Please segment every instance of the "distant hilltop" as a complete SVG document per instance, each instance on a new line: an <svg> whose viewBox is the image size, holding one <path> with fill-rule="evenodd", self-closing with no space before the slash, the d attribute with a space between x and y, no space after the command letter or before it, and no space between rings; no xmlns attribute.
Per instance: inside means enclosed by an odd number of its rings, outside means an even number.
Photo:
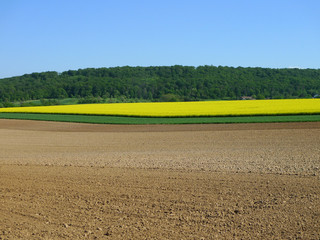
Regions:
<svg viewBox="0 0 320 240"><path fill-rule="evenodd" d="M281 69L259 68L201 66L197 67L176 65L170 66L130 67L130 66L106 68L91 68L67 71L60 73L52 71L28 74L16 77L0 79L0 103L4 104L10 102L21 102L30 100L76 98L83 102L105 102L111 99L116 102L145 101L192 101L215 100L256 99L307 98L320 96L320 69L305 69L291 68Z"/></svg>

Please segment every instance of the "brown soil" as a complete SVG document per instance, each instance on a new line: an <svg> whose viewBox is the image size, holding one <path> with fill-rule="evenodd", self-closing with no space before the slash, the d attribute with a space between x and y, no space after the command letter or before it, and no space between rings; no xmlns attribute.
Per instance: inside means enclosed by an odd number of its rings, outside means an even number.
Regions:
<svg viewBox="0 0 320 240"><path fill-rule="evenodd" d="M100 125L9 120L0 120L0 239L96 239L320 239L320 123L245 124L215 125L166 125L136 126Z"/></svg>

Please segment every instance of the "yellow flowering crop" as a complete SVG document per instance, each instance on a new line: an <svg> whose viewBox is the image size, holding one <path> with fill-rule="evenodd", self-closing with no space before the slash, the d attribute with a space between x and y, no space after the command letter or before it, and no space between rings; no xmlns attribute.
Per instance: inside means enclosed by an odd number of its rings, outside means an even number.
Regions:
<svg viewBox="0 0 320 240"><path fill-rule="evenodd" d="M124 103L102 104L89 104L50 106L28 107L4 108L0 108L0 112L39 113L74 114L99 115L132 116L165 117L178 117L201 116L234 116L257 115L274 115L297 114L313 114L320 113L320 99L286 99L284 100L247 100L225 101L182 102L150 103Z"/></svg>

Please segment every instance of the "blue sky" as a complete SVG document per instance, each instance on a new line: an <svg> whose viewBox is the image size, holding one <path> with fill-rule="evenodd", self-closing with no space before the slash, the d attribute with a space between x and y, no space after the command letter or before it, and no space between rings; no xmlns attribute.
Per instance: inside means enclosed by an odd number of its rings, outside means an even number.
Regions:
<svg viewBox="0 0 320 240"><path fill-rule="evenodd" d="M5 0L0 2L0 78L21 75L27 73L46 71L63 71L88 67L141 66L185 65L192 66L200 65L285 68L289 67L312 68L320 68L320 0L169 0L154 1L132 0L54 0L50 1L36 0Z"/></svg>

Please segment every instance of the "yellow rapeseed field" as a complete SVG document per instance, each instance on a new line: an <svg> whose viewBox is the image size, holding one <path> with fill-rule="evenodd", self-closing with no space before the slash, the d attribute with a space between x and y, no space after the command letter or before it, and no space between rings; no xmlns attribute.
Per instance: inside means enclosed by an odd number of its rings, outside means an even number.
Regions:
<svg viewBox="0 0 320 240"><path fill-rule="evenodd" d="M0 112L39 113L73 114L100 115L131 116L165 117L213 116L235 116L258 115L274 115L297 114L313 114L320 113L320 99L287 99L283 100L247 100L225 101L182 102L150 103L125 103L103 104L64 105L56 106L23 107L11 108L0 108Z"/></svg>

